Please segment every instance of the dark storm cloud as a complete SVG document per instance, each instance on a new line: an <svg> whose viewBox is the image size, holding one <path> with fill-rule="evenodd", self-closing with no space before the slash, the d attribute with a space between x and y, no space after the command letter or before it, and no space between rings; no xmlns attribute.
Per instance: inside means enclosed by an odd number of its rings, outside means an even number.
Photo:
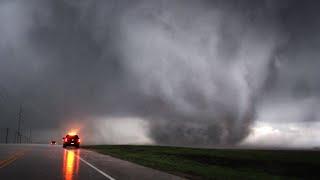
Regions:
<svg viewBox="0 0 320 180"><path fill-rule="evenodd" d="M255 117L257 108L262 109L273 104L269 100L275 98L293 103L299 98L318 97L319 82L317 79L319 63L317 59L319 21L318 4L313 1L164 1L72 1L20 1L0 1L0 37L0 58L1 122L2 126L16 127L16 115L19 105L23 105L26 127L57 130L67 123L77 121L96 123L95 117L111 116L128 117L141 117L150 123L150 136L156 143L192 145L233 144L242 140L249 132L249 128Z"/></svg>
<svg viewBox="0 0 320 180"><path fill-rule="evenodd" d="M286 41L276 50L275 55L274 62L271 69L273 69L269 76L267 87L261 101L258 106L261 118L266 120L267 116L269 121L285 121L283 122L298 121L302 122L305 121L313 122L319 120L319 115L316 109L319 109L319 90L318 67L320 67L319 54L319 48L320 42L319 35L320 25L319 23L320 15L318 11L320 3L313 1L288 1L281 9L278 16L279 24L278 28L282 31ZM269 118L271 112L273 117ZM284 118L285 115L289 117Z"/></svg>

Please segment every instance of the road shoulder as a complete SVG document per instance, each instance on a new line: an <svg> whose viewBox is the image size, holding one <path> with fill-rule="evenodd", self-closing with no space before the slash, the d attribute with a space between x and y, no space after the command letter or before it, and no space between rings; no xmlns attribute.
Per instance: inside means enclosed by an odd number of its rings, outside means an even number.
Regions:
<svg viewBox="0 0 320 180"><path fill-rule="evenodd" d="M149 180L147 179L158 180L179 180L183 179L183 178L169 174L168 173L153 169L136 164L123 160L112 157L108 155L101 154L90 150L82 149L81 150L81 154L80 156L84 159L100 169L104 172L110 175L116 179L142 179Z"/></svg>

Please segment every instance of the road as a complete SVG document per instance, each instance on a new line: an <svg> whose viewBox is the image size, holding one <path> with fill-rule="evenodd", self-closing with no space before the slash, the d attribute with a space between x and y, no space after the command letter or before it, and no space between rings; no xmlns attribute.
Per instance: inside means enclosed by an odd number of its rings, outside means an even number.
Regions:
<svg viewBox="0 0 320 180"><path fill-rule="evenodd" d="M71 148L65 149L58 145L0 145L0 179L16 180L25 179L30 179L35 180L39 179L52 180L58 179L69 180L94 180L107 179L111 180L118 179L130 179L134 180L137 179L164 180L168 179L173 180L182 178L159 171L148 168L125 161L83 149L75 149Z"/></svg>

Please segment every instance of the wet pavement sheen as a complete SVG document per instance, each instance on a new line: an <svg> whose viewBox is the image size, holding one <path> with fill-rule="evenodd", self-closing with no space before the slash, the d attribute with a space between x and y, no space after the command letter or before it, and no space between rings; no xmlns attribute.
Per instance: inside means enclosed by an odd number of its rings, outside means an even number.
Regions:
<svg viewBox="0 0 320 180"><path fill-rule="evenodd" d="M83 149L75 149L71 148L65 149L58 145L0 145L0 179L6 179L10 180L21 179L31 179L35 180L40 179L50 180L52 179L75 180L91 180L110 179L101 173L105 173L115 179L150 179L154 180L161 179L180 179L182 178L169 174L148 168L125 161ZM87 163L91 164L94 168L89 166Z"/></svg>

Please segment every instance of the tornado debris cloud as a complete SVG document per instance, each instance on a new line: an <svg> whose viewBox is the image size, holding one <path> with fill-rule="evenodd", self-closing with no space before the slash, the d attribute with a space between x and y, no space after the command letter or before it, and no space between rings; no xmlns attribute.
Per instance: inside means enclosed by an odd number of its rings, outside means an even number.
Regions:
<svg viewBox="0 0 320 180"><path fill-rule="evenodd" d="M60 135L68 128L74 126L81 129L88 142L100 143L111 142L116 143L117 138L109 139L106 130L111 128L99 124L104 123L137 121L142 126L133 129L144 129L145 136L137 136L157 144L199 146L226 145L235 145L243 141L250 133L255 121L270 120L268 112L275 112L272 118L283 122L281 112L290 113L290 107L296 106L296 102L311 102L307 106L319 107L318 55L320 14L317 10L320 4L313 1L283 1L269 0L256 2L252 0L237 1L233 0L223 1L141 0L131 1L127 0L83 1L68 0L62 1L46 0L18 1L0 1L0 84L0 114L2 127L16 127L16 108L23 105L24 127L33 129L43 137ZM319 116L315 108L309 108L299 114L298 122L317 121ZM131 126L124 126L119 132L128 130ZM130 143L129 138L123 142ZM281 106L285 102L287 106ZM90 137L96 137L93 141Z"/></svg>

